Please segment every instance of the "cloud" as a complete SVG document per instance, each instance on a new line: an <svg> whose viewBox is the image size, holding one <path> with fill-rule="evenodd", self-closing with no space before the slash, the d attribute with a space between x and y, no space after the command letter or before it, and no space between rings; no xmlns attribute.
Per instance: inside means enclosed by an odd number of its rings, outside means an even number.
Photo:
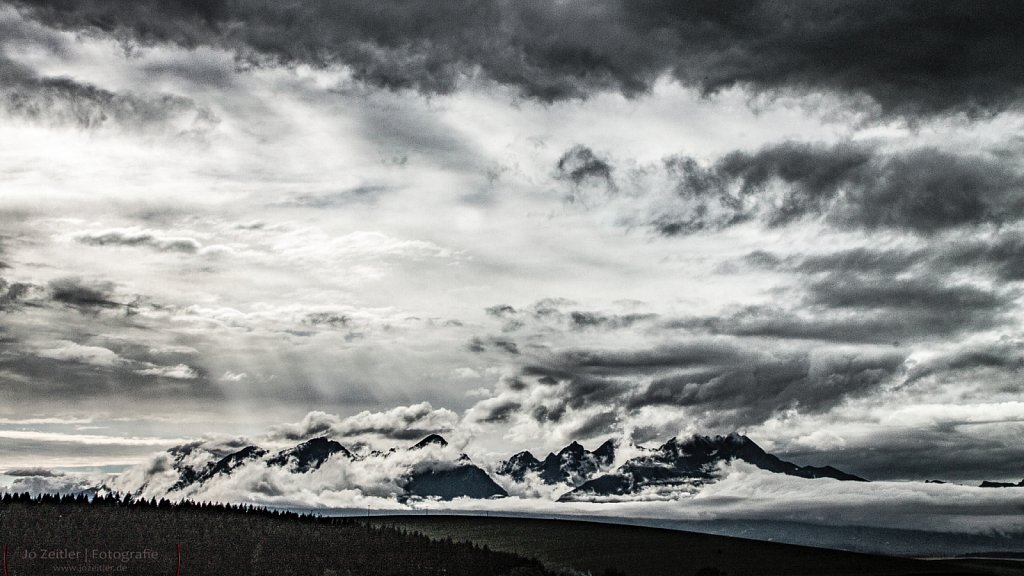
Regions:
<svg viewBox="0 0 1024 576"><path fill-rule="evenodd" d="M581 331L585 330L602 331L611 331L630 328L637 324L651 323L658 318L658 314L635 312L620 313L613 311L575 309L576 303L565 299L543 299L530 305L518 309L511 305L497 305L486 308L487 315L504 321L501 330L505 332L514 332L524 329L532 331L566 330ZM477 343L483 346L485 342L481 340Z"/></svg>
<svg viewBox="0 0 1024 576"><path fill-rule="evenodd" d="M310 208L324 209L348 206L354 204L372 204L376 202L383 196L396 191L391 187L379 185L364 185L347 189L317 194L311 193L297 194L275 205L283 207Z"/></svg>
<svg viewBox="0 0 1024 576"><path fill-rule="evenodd" d="M124 360L111 350L102 347L81 345L70 341L57 342L57 346L36 351L36 356L62 361L75 362L104 367L112 367L124 364Z"/></svg>
<svg viewBox="0 0 1024 576"><path fill-rule="evenodd" d="M962 271L972 271L993 276L999 281L1012 282L1024 280L1024 235L1018 230L1003 230L990 235L972 234L968 237L954 236L950 238L935 239L923 247L893 247L889 248L859 247L812 255L789 257L784 260L763 251L746 259L750 264L765 268L789 270L805 273L848 272L873 272L891 274L920 271L943 273Z"/></svg>
<svg viewBox="0 0 1024 576"><path fill-rule="evenodd" d="M17 476L8 489L11 493L21 493L28 492L32 494L69 494L88 493L96 489L95 479L92 475L82 474L70 475L64 474L52 475L31 475Z"/></svg>
<svg viewBox="0 0 1024 576"><path fill-rule="evenodd" d="M486 308L485 312L489 315L497 317L503 317L507 315L512 315L516 314L516 310L513 306L505 304L496 305Z"/></svg>
<svg viewBox="0 0 1024 576"><path fill-rule="evenodd" d="M136 370L136 373L141 375L152 376L182 380L192 380L199 377L199 372L193 368L185 364L180 364L173 366L157 366Z"/></svg>
<svg viewBox="0 0 1024 576"><path fill-rule="evenodd" d="M652 320L658 316L654 314L641 314L609 315L597 312L585 311L571 311L569 314L569 320L574 329L580 329L595 328L599 327L612 329L625 328L629 327L638 322Z"/></svg>
<svg viewBox="0 0 1024 576"><path fill-rule="evenodd" d="M928 307L909 305L902 307L853 307L832 309L821 306L805 306L798 302L792 307L777 305L751 305L712 316L681 318L668 321L663 326L681 328L692 332L739 336L854 343L891 344L907 341L924 341L998 326L999 313L1008 302L993 303L992 308L958 310L945 308L940 305ZM908 295L904 293L895 297Z"/></svg>
<svg viewBox="0 0 1024 576"><path fill-rule="evenodd" d="M473 336L466 345L467 350L474 353L482 353L490 349L496 349L509 355L515 356L520 354L519 348L517 343L509 339L497 337L492 337L485 339L475 336Z"/></svg>
<svg viewBox="0 0 1024 576"><path fill-rule="evenodd" d="M111 230L93 233L80 234L75 237L76 242L92 246L111 246L144 247L163 252L195 253L201 248L201 244L194 239L185 237L175 237L163 236L150 231L135 229L128 230Z"/></svg>
<svg viewBox="0 0 1024 576"><path fill-rule="evenodd" d="M452 431L459 421L458 415L452 411L444 408L434 409L428 401L408 406L399 406L383 412L374 412L366 411L344 418L319 411L310 412L298 423L277 426L271 430L272 437L293 440L306 439L318 436L327 435L342 438L355 438L367 436L407 440L420 438L433 433L444 433Z"/></svg>
<svg viewBox="0 0 1024 576"><path fill-rule="evenodd" d="M632 3L621 0L604 0L585 7L531 1L512 3L491 0L472 4L449 0L418 7L390 2L370 8L357 2L310 2L299 8L274 2L134 2L130 10L113 0L84 3L22 0L15 3L29 17L62 29L101 31L127 42L150 44L169 42L188 48L204 45L227 48L251 64L307 64L315 67L346 66L357 80L389 89L414 89L427 93L450 93L475 77L511 87L526 97L548 102L612 91L632 97L649 92L656 81L668 77L708 95L738 85L757 92L831 93L871 101L882 114L912 117L952 113L991 114L1017 105L1021 96L1022 42L1008 23L1021 19L1021 9L1014 4L978 4L965 2L882 5L859 2L824 5L808 1L782 5L771 2L700 2L683 6L661 0Z"/></svg>
<svg viewBox="0 0 1024 576"><path fill-rule="evenodd" d="M897 349L837 348L820 347L805 353L765 356L746 353L748 358L737 358L720 366L714 363L690 365L684 373L655 377L645 389L629 398L629 407L634 408L651 405L694 407L700 410L715 410L729 414L728 420L735 422L737 428L756 423L788 408L797 407L802 413L827 411L848 398L868 394L898 373L905 359L905 353Z"/></svg>
<svg viewBox="0 0 1024 576"><path fill-rule="evenodd" d="M663 325L722 334L867 342L923 340L984 330L1004 325L1019 295L1019 289L1007 280L1015 274L1018 232L999 233L989 236L975 235L965 238L959 234L930 240L923 245L876 247L862 246L818 253L782 256L757 250L741 259L746 265L788 274L794 279L788 304L759 304L724 310L713 316L670 319Z"/></svg>
<svg viewBox="0 0 1024 576"><path fill-rule="evenodd" d="M580 145L576 145L565 152L559 159L556 166L558 177L569 181L578 186L588 183L597 182L603 183L610 191L615 189L615 183L612 177L612 167L610 163L593 152L590 148Z"/></svg>
<svg viewBox="0 0 1024 576"><path fill-rule="evenodd" d="M120 304L112 300L115 287L113 283L105 281L88 281L78 277L66 277L49 282L49 288L51 297L54 301L84 310L103 308L111 308L120 306Z"/></svg>
<svg viewBox="0 0 1024 576"><path fill-rule="evenodd" d="M157 447L177 443L182 443L187 441L179 438L168 438L129 436L112 436L88 434L73 434L58 432L50 432L26 430L0 430L0 438L17 441L28 441L52 443L66 443L78 445L105 446L152 446Z"/></svg>
<svg viewBox="0 0 1024 576"><path fill-rule="evenodd" d="M9 116L52 125L88 129L95 129L110 126L126 129L156 128L180 135L197 135L210 131L218 122L217 117L208 109L187 98L168 94L144 95L128 92L115 92L68 77L40 77L27 67L11 60L0 53L0 77L4 80L0 88L0 110Z"/></svg>
<svg viewBox="0 0 1024 576"><path fill-rule="evenodd" d="M843 309L952 309L969 312L994 310L1003 306L1006 302L997 292L968 284L944 284L939 279L920 275L912 278L889 278L856 276L835 274L811 285L808 289L810 303Z"/></svg>
<svg viewBox="0 0 1024 576"><path fill-rule="evenodd" d="M656 436L672 436L685 430L729 432L758 424L792 409L802 414L824 414L848 401L877 393L883 386L902 381L908 351L890 346L846 346L831 344L789 347L761 340L715 337L691 337L680 342L630 350L593 348L558 351L531 358L521 370L520 386L502 386L467 412L467 420L485 423L505 423L526 430L538 427L555 436L573 439L597 437L657 424Z"/></svg>
<svg viewBox="0 0 1024 576"><path fill-rule="evenodd" d="M868 145L845 142L829 145L789 141L764 147L754 152L734 151L707 165L687 156L666 157L661 170L672 191L661 195L639 190L633 194L647 200L645 211L626 217L627 223L648 225L664 236L679 236L727 228L754 220L770 228L780 227L809 219L821 219L837 228L859 230L899 230L928 235L951 229L1016 222L1024 212L1024 202L1019 195L1024 175L993 154L953 153L931 147L891 153Z"/></svg>
<svg viewBox="0 0 1024 576"><path fill-rule="evenodd" d="M473 413L472 418L474 421L492 424L509 422L514 414L519 412L522 407L520 402L508 398L500 397L486 399L482 401L473 407Z"/></svg>
<svg viewBox="0 0 1024 576"><path fill-rule="evenodd" d="M32 284L20 282L9 282L0 276L0 310L10 309L18 306L19 304L36 287Z"/></svg>
<svg viewBox="0 0 1024 576"><path fill-rule="evenodd" d="M842 444L811 445L799 438L792 442L786 442L779 454L800 461L826 457L830 465L875 479L964 481L976 487L981 479L1018 482L1024 475L1019 464L1024 453L1015 439L1024 427L1024 413L1020 404L987 403L975 405L955 406L940 404L914 406L896 409L882 425L842 435ZM985 430L986 427L1003 429L1002 433Z"/></svg>
<svg viewBox="0 0 1024 576"><path fill-rule="evenodd" d="M868 245L807 254L782 255L761 250L750 252L741 259L743 264L752 268L810 274L837 273L871 273L894 274L922 272L946 274L959 271L971 271L992 276L998 280L1009 282L1024 280L1024 267L1020 263L1024 254L1024 234L1020 230L1003 228L990 233L974 230L967 234L955 234L931 238L924 246L916 244L888 246Z"/></svg>
<svg viewBox="0 0 1024 576"><path fill-rule="evenodd" d="M63 473L51 471L51 470L43 468L20 468L18 469L10 469L3 472L4 475L16 477L58 477L63 475Z"/></svg>
<svg viewBox="0 0 1024 576"><path fill-rule="evenodd" d="M951 377L960 377L968 381L981 382L1005 388L1007 383L996 377L997 373L1014 380L1024 365L1024 342L1010 338L1004 337L994 341L985 340L962 343L942 351L916 359L908 374L908 382L914 382L921 379L934 376ZM1018 386L1012 386L1009 390L1014 390Z"/></svg>

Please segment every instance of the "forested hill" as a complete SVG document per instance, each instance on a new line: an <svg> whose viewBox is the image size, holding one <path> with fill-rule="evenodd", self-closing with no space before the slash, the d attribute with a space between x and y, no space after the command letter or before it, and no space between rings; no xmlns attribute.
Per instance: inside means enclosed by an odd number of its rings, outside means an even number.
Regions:
<svg viewBox="0 0 1024 576"><path fill-rule="evenodd" d="M107 573L155 576L179 574L184 575L288 575L317 576L480 575L555 576L536 561L513 554L492 551L483 546L428 538L418 533L398 528L370 526L358 519L326 518L231 505L177 503L100 497L91 501L83 497L5 495L0 501L0 541L4 546L5 573L11 576L64 573Z"/></svg>

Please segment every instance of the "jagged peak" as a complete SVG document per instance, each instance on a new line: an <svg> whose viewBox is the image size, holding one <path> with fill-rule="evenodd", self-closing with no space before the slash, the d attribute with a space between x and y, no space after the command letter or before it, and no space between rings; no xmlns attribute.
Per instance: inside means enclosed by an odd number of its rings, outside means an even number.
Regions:
<svg viewBox="0 0 1024 576"><path fill-rule="evenodd" d="M513 462L524 461L537 461L537 459L529 450L525 450L512 455L507 461Z"/></svg>
<svg viewBox="0 0 1024 576"><path fill-rule="evenodd" d="M237 458L248 457L253 454L261 455L266 453L266 450L258 446L252 445L248 445L232 453L225 456L224 458Z"/></svg>
<svg viewBox="0 0 1024 576"><path fill-rule="evenodd" d="M679 447L690 446L719 446L727 443L735 445L755 444L750 438L737 432L732 432L726 435L719 435L711 436L698 434L696 433L682 439L677 436L672 437L662 445L662 448L677 446Z"/></svg>
<svg viewBox="0 0 1024 576"><path fill-rule="evenodd" d="M298 448L304 446L317 446L315 445L334 446L332 445L342 446L340 443L326 436L321 436L310 439L300 443L295 447Z"/></svg>
<svg viewBox="0 0 1024 576"><path fill-rule="evenodd" d="M584 447L578 442L574 440L570 444L559 451L558 455L561 456L568 454L578 455L582 456L586 451Z"/></svg>
<svg viewBox="0 0 1024 576"><path fill-rule="evenodd" d="M432 444L435 444L443 447L448 445L448 442L441 436L437 434L430 434L411 447L413 449L419 449Z"/></svg>
<svg viewBox="0 0 1024 576"><path fill-rule="evenodd" d="M727 435L723 437L719 436L716 436L716 440L722 437L722 441L726 441L730 442L734 444L744 444L753 443L751 439L745 435L741 434L737 432L732 432Z"/></svg>

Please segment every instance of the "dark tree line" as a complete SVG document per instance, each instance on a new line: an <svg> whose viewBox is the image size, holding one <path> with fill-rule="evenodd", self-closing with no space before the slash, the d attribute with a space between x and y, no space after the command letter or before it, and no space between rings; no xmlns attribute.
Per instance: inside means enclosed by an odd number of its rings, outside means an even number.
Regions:
<svg viewBox="0 0 1024 576"><path fill-rule="evenodd" d="M393 527L372 525L357 518L324 517L245 505L133 498L129 495L32 495L25 493L0 496L0 542L8 546L11 565L17 570L20 554L27 550L58 549L156 550L161 558L143 565L148 575L175 574L177 548L181 550L182 575L251 575L386 576L419 575L476 576L492 575L537 576L553 575L537 561L464 542L431 539L422 534ZM140 570L143 564L131 563L130 568Z"/></svg>

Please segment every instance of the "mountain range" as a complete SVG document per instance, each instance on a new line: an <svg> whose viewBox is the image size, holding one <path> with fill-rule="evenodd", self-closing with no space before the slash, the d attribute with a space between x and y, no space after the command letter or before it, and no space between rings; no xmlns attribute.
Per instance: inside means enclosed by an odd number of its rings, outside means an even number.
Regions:
<svg viewBox="0 0 1024 576"><path fill-rule="evenodd" d="M557 454L550 454L541 462L528 452L520 452L501 464L497 472L521 481L530 472L537 473L541 480L550 484L569 482L574 488L560 496L561 501L604 499L650 491L697 485L713 480L716 468L720 463L738 459L768 471L806 478L829 478L848 481L865 481L864 479L831 467L800 466L780 459L766 452L746 436L732 434L712 437L695 435L686 439L672 438L657 449L632 448L641 454L627 460L613 470L608 467L615 459L615 444L608 440L593 452L587 451L575 441Z"/></svg>
<svg viewBox="0 0 1024 576"><path fill-rule="evenodd" d="M422 499L487 498L506 497L515 485L534 483L563 487L559 501L606 500L698 487L715 480L719 464L738 459L767 471L810 479L825 478L847 481L866 481L859 477L828 466L799 466L768 453L746 436L735 434L714 437L695 435L685 439L673 438L655 449L607 441L591 452L575 441L540 460L529 451L520 452L499 463L491 473L451 447L444 438L433 433L411 446L360 454L327 437L314 438L275 453L255 445L215 450L196 443L171 448L166 454L168 463L163 472L163 489L150 484L153 477L130 490L136 495L192 497L218 482L234 480L241 470L307 475L320 470L328 461L344 460L351 469L361 466L393 475L393 496L402 501ZM331 474L343 474L347 467L322 471L329 485Z"/></svg>

